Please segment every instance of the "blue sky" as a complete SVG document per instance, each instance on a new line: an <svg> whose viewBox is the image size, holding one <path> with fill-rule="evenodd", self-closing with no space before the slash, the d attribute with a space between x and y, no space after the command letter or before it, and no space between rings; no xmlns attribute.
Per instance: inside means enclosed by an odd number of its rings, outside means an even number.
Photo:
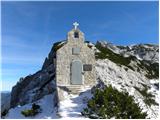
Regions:
<svg viewBox="0 0 160 120"><path fill-rule="evenodd" d="M125 45L140 43L149 43L158 44L158 2L2 2L2 14L1 12L2 29L2 90L11 90L12 86L16 84L20 77L24 77L35 72L40 69L54 42L66 39L67 32L73 28L72 23L76 21L80 24L79 28L85 33L86 40L91 40L89 41L95 42L98 40L105 40L114 43L114 44Z"/></svg>

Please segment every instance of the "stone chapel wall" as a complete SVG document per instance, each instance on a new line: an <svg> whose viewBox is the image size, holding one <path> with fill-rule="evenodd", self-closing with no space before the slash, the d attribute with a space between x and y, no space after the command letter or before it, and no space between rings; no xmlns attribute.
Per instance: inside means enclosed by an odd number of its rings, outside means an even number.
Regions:
<svg viewBox="0 0 160 120"><path fill-rule="evenodd" d="M73 60L81 60L82 62L82 64L92 64L92 71L85 71L83 74L84 85L93 85L95 82L95 57L94 53L88 46L81 42L80 41L77 45L77 41L75 42L71 42L71 41L65 45L57 51L57 55L56 59L57 59L56 65L57 63L56 72L57 85L66 86L66 85L70 85L70 76L71 72L70 70L71 64ZM75 47L79 47L80 49L80 54L78 55L72 55L72 48L74 48Z"/></svg>

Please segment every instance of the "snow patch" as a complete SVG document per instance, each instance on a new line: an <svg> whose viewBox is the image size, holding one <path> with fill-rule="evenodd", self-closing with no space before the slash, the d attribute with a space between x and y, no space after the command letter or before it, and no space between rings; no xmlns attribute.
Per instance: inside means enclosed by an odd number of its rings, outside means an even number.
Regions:
<svg viewBox="0 0 160 120"><path fill-rule="evenodd" d="M64 100L60 102L58 112L60 117L63 118L84 118L81 114L81 113L83 110L83 109L87 107L87 103L89 99L91 99L92 96L91 91L92 90L87 90L83 92L78 95L74 95L72 94L68 95L68 97Z"/></svg>
<svg viewBox="0 0 160 120"><path fill-rule="evenodd" d="M31 109L32 105L32 103L27 104L23 106L18 106L14 108L11 108L8 113L6 117L4 118L7 119L52 119L59 118L56 115L56 108L54 106L54 100L55 94L56 93L52 94L44 96L45 97L35 102L36 104L40 105L40 106L42 110L42 112L32 117L26 117L21 114L21 111L29 109Z"/></svg>
<svg viewBox="0 0 160 120"><path fill-rule="evenodd" d="M154 82L159 83L158 80L151 80L147 79L144 75L130 69L125 70L126 67L124 66L119 66L116 64L107 59L103 60L100 60L96 61L96 69L97 79L98 79L102 80L105 84L110 85L111 85L117 89L117 90L122 91L124 91L130 93L128 94L133 96L136 103L139 103L140 108L145 112L147 112L148 115L147 118L158 118L159 106L155 105L153 105L150 107L144 103L143 98L144 100L143 96L134 88L137 87L143 90L144 86L143 85L151 86L148 92L150 92L154 95L157 102L157 104L159 99L158 96L158 90L155 89Z"/></svg>

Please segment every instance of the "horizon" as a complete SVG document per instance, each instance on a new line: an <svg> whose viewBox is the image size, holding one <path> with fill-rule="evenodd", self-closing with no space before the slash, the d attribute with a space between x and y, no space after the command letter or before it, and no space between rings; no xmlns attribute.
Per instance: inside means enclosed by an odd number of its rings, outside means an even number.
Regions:
<svg viewBox="0 0 160 120"><path fill-rule="evenodd" d="M90 41L94 43L98 40L104 40L110 43L117 45L145 44L159 44L158 16L158 1L149 1L151 2L143 1L134 1L130 2L126 1L122 2L113 2L109 1L103 2L59 2L51 1L47 2L43 1L39 2L31 1L26 2L6 1L2 1L2 9L1 13L2 23L2 85L2 91L11 91L12 86L13 86L18 82L21 77L25 77L30 74L34 74L36 71L40 70L42 66L44 61L51 49L53 43L66 39L67 32L73 28L73 22L77 21L80 25L79 24L79 28L85 35L86 41Z"/></svg>

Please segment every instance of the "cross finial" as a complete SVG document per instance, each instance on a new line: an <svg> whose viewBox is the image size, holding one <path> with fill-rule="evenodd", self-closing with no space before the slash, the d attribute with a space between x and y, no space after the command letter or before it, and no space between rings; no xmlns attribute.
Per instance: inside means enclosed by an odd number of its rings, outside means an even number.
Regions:
<svg viewBox="0 0 160 120"><path fill-rule="evenodd" d="M73 24L75 29L77 29L77 28L79 25L79 23L75 22Z"/></svg>

